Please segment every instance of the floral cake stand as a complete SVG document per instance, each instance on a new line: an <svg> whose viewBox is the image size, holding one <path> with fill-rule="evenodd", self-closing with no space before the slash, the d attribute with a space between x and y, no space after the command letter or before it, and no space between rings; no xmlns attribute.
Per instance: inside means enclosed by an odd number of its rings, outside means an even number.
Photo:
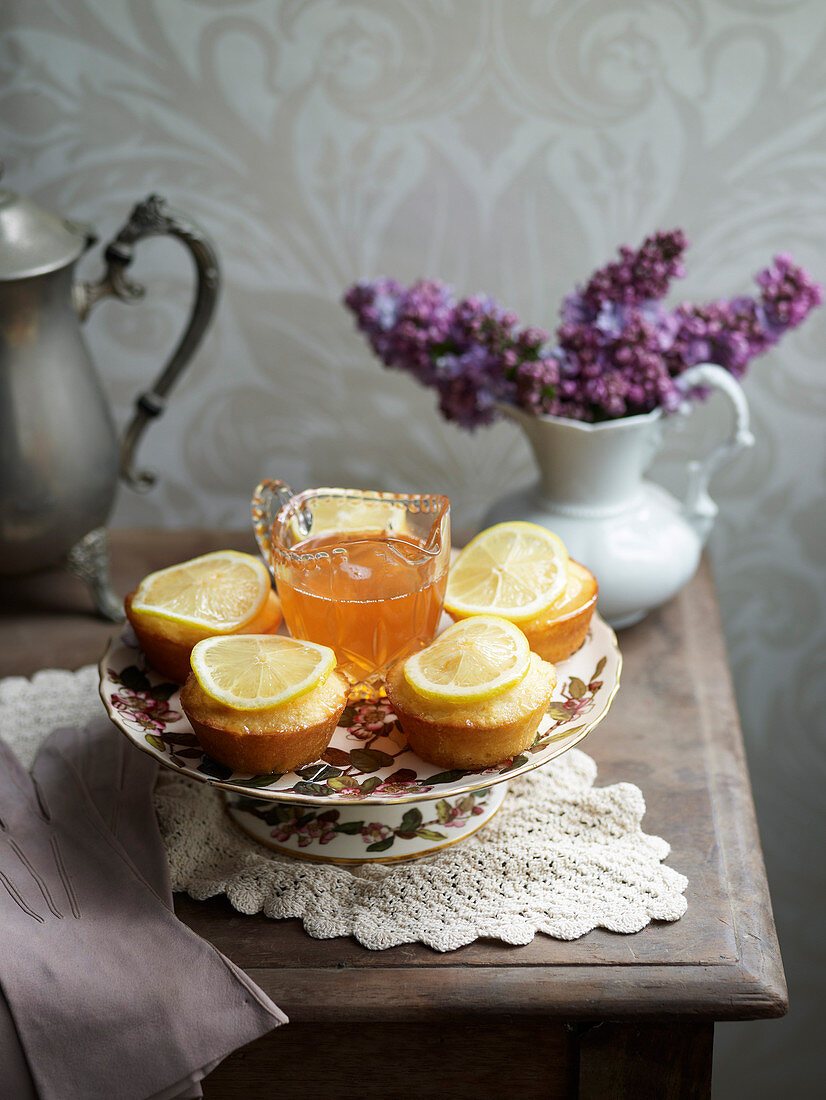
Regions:
<svg viewBox="0 0 826 1100"><path fill-rule="evenodd" d="M622 661L615 634L597 615L581 650L557 666L559 682L533 743L524 753L481 771L441 770L412 753L388 701L348 706L322 759L290 773L251 775L236 773L204 754L179 704L178 685L163 681L148 664L129 627L112 641L100 662L100 694L113 724L139 748L155 757L161 765L192 779L222 788L231 818L255 839L284 854L341 863L383 862L420 857L461 841L485 825L501 807L510 779L550 761L581 741L607 713L619 685Z"/></svg>

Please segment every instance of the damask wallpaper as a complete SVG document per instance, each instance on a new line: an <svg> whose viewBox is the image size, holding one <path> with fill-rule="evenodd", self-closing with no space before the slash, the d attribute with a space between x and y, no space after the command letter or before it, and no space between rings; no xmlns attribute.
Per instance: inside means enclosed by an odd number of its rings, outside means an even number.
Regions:
<svg viewBox="0 0 826 1100"><path fill-rule="evenodd" d="M683 225L692 243L681 297L705 299L749 292L752 275L781 250L826 280L826 5L820 0L133 0L5 0L0 11L0 130L7 185L113 235L135 201L157 190L207 229L223 258L223 293L214 328L138 456L161 473L151 494L119 493L115 525L247 524L249 490L263 474L303 487L328 483L447 491L459 532L472 531L490 500L534 475L527 447L514 427L502 424L470 435L439 419L431 394L375 362L339 301L345 287L360 275L439 276L463 293L484 289L531 323L553 329L562 295L625 242L637 244L653 229ZM712 488L721 510L711 543L793 1009L785 1020L718 1027L715 1096L812 1095L820 1037L815 1025L825 958L821 926L824 751L824 446L826 309L752 367L745 383L758 444L715 479ZM88 323L88 339L121 424L172 346L188 306L191 275L186 255L172 242L141 245L133 274L149 286L143 305L102 304ZM684 485L684 460L725 429L725 414L712 400L672 436L653 474L675 490ZM81 276L100 273L98 252L81 261Z"/></svg>

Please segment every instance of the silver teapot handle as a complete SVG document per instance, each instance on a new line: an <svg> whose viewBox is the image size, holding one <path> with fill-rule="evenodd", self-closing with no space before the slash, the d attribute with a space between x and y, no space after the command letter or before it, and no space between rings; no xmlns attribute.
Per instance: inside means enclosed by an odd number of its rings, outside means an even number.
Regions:
<svg viewBox="0 0 826 1100"><path fill-rule="evenodd" d="M719 467L732 459L741 449L753 446L755 440L750 428L749 408L741 386L729 372L716 364L699 364L688 369L678 377L679 386L686 394L695 387L710 387L720 390L729 400L734 410L734 424L728 437L701 460L694 460L688 464L688 485L682 513L704 544L710 532L719 508L709 495L708 489L711 477Z"/></svg>
<svg viewBox="0 0 826 1100"><path fill-rule="evenodd" d="M81 284L75 288L75 303L81 320L85 320L96 303L110 296L131 303L144 297L145 287L127 280L126 271L133 258L133 246L139 241L152 236L170 235L182 241L193 257L196 271L196 290L188 322L177 346L151 388L137 397L134 416L124 432L121 444L120 477L135 490L146 491L156 482L156 474L148 470L134 471L133 464L135 450L149 422L164 411L166 397L177 378L194 354L214 313L220 285L220 268L215 248L205 234L184 215L169 208L163 198L154 194L134 207L127 222L107 246L104 253L107 268L99 282Z"/></svg>

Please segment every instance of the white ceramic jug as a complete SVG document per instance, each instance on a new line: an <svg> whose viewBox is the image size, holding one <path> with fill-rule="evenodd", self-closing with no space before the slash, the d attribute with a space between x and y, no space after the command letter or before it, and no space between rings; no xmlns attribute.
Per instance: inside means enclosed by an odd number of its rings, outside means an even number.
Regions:
<svg viewBox="0 0 826 1100"><path fill-rule="evenodd" d="M697 386L717 388L729 398L735 414L731 436L703 460L690 463L687 496L683 503L643 476L661 444L663 413L659 408L647 414L592 424L553 416L533 416L509 405L500 408L525 430L541 474L537 482L498 501L486 515L482 526L517 519L538 523L556 532L565 544L570 556L592 570L600 586L598 606L601 615L615 628L627 627L675 594L694 574L718 510L707 491L712 473L742 448L753 445L747 402L739 384L723 367L701 363L679 377L686 392Z"/></svg>

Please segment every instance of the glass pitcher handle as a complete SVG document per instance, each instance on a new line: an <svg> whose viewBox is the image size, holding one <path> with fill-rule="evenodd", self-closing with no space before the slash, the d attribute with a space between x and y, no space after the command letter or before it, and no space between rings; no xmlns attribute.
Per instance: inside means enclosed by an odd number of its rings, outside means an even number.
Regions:
<svg viewBox="0 0 826 1100"><path fill-rule="evenodd" d="M695 387L706 386L720 390L730 400L734 413L734 424L729 436L703 459L691 461L688 466L688 485L682 514L694 529L704 545L718 512L718 507L709 494L708 489L711 478L718 468L730 461L741 450L754 445L755 440L750 428L749 408L742 387L728 371L716 364L698 364L685 371L678 378L679 385L686 393Z"/></svg>
<svg viewBox="0 0 826 1100"><path fill-rule="evenodd" d="M133 419L127 427L121 443L120 476L133 489L145 491L155 483L156 475L149 471L133 470L134 452L149 422L164 410L166 397L181 372L191 359L200 343L213 315L219 291L220 269L215 248L203 232L183 214L169 208L163 198L154 194L134 207L127 222L107 246L104 253L106 269L99 282L75 286L75 304L81 320L85 320L94 304L109 296L131 303L143 297L145 288L126 279L126 270L133 258L133 245L148 237L167 235L178 238L193 256L196 272L196 291L187 326L177 346L152 387L137 398Z"/></svg>
<svg viewBox="0 0 826 1100"><path fill-rule="evenodd" d="M295 494L286 483L278 479L264 479L256 488L253 495L251 505L253 529L260 552L274 579L272 555L272 528L278 513Z"/></svg>

